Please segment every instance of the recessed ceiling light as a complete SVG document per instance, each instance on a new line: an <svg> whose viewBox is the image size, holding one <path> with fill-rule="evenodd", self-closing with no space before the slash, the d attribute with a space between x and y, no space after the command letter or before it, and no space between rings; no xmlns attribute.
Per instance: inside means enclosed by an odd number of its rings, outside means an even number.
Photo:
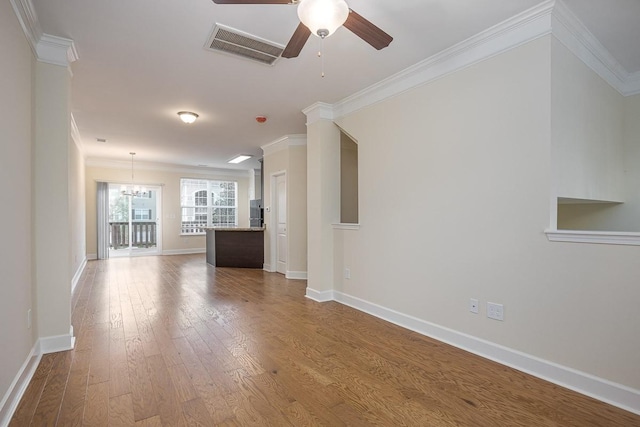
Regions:
<svg viewBox="0 0 640 427"><path fill-rule="evenodd" d="M242 162L252 157L254 157L250 155L239 155L228 161L228 163L237 164Z"/></svg>
<svg viewBox="0 0 640 427"><path fill-rule="evenodd" d="M189 124L194 123L199 116L199 115L193 112L185 111L181 111L177 113L180 118L184 123Z"/></svg>

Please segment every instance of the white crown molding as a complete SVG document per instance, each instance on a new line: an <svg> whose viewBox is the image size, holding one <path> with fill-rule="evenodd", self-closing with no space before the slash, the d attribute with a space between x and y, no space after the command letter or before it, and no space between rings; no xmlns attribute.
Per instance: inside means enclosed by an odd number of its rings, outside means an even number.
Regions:
<svg viewBox="0 0 640 427"><path fill-rule="evenodd" d="M640 91L640 78L634 82L630 75L575 15L562 1L557 0L553 11L552 32L557 39L584 63L620 93L625 96Z"/></svg>
<svg viewBox="0 0 640 427"><path fill-rule="evenodd" d="M628 75L627 79L624 83L624 92L627 96L631 96L635 95L640 94L640 72L636 72Z"/></svg>
<svg viewBox="0 0 640 427"><path fill-rule="evenodd" d="M264 155L269 155L283 150L289 147L294 146L305 146L307 143L307 136L304 134L296 134L292 135L286 135L274 141L267 144L261 146Z"/></svg>
<svg viewBox="0 0 640 427"><path fill-rule="evenodd" d="M43 34L38 42L36 46L37 61L60 66L67 67L78 59L78 57L73 40L46 34Z"/></svg>
<svg viewBox="0 0 640 427"><path fill-rule="evenodd" d="M640 93L640 73L629 74L560 0L547 0L538 5L430 57L396 74L343 99L332 105L321 103L315 104L302 111L307 115L307 125L321 119L333 120L350 114L416 87L428 83L549 34L553 35L588 66L624 96L634 95Z"/></svg>
<svg viewBox="0 0 640 427"><path fill-rule="evenodd" d="M78 59L78 55L73 40L55 36L43 33L34 7L31 0L10 0L13 8L36 59L40 62L67 67Z"/></svg>
<svg viewBox="0 0 640 427"><path fill-rule="evenodd" d="M346 98L333 105L333 114L335 118L342 117L418 86L434 81L457 71L551 33L551 15L555 1L548 0L540 4L428 58L396 74Z"/></svg>
<svg viewBox="0 0 640 427"><path fill-rule="evenodd" d="M194 174L212 176L237 177L246 178L247 169L237 169L209 168L202 167L166 164L167 163L140 162L136 161L135 166L136 170L146 170L181 173L188 174ZM125 169L130 170L131 166L131 162L122 160L113 160L97 158L87 158L85 162L85 166L90 167L98 167L112 169Z"/></svg>
<svg viewBox="0 0 640 427"><path fill-rule="evenodd" d="M586 243L601 244L624 245L640 246L640 233L636 232L614 232L594 231L572 230L544 230L549 241L556 242Z"/></svg>
<svg viewBox="0 0 640 427"><path fill-rule="evenodd" d="M319 292L307 288L307 297L320 302L324 302L333 300L397 325L488 359L513 368L550 382L640 415L640 391L620 384L543 359L432 323L338 291L329 291Z"/></svg>
<svg viewBox="0 0 640 427"><path fill-rule="evenodd" d="M16 15L33 52L37 58L37 45L43 34L33 5L31 0L10 0Z"/></svg>
<svg viewBox="0 0 640 427"><path fill-rule="evenodd" d="M306 125L308 126L320 120L334 120L335 117L334 112L334 107L333 105L321 102L317 102L301 111L307 116L307 120Z"/></svg>

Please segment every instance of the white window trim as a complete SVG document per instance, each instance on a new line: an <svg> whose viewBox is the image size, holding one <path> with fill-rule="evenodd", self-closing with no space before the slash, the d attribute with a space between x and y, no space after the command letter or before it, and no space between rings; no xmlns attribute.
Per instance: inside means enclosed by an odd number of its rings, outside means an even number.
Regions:
<svg viewBox="0 0 640 427"><path fill-rule="evenodd" d="M206 232L192 233L184 233L182 224L183 220L182 212L183 208L206 208L207 212L207 223L203 228L212 228L216 226L211 223L212 212L214 208L232 208L235 210L234 221L234 225L238 226L238 182L235 180L215 179L201 178L196 178L180 177L180 228L179 236L202 236L206 234ZM206 192L207 192L207 206L200 206L196 205L190 206L183 206L182 203L182 180L191 180L208 181ZM212 193L209 185L214 182L220 183L222 182L235 184L235 190L234 201L235 203L232 207L227 205L223 206L212 205L213 201L211 197Z"/></svg>

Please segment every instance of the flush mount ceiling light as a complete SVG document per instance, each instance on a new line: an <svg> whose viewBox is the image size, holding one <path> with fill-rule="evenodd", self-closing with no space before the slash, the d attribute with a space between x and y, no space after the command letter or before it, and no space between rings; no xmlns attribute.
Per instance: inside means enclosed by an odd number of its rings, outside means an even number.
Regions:
<svg viewBox="0 0 640 427"><path fill-rule="evenodd" d="M242 162L252 157L254 157L250 155L239 155L228 161L228 163L235 164L241 163Z"/></svg>
<svg viewBox="0 0 640 427"><path fill-rule="evenodd" d="M348 17L349 13L349 8L347 4L344 0L302 0L298 6L297 11L300 21L315 35L321 38L324 38L334 33L338 28L344 24Z"/></svg>
<svg viewBox="0 0 640 427"><path fill-rule="evenodd" d="M177 113L180 118L184 123L189 124L194 123L199 116L199 115L195 113L187 111L181 111Z"/></svg>

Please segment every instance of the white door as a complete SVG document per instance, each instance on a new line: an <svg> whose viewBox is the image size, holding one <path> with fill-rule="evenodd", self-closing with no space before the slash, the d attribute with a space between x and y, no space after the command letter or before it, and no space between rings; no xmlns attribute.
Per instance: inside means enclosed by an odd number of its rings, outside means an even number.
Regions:
<svg viewBox="0 0 640 427"><path fill-rule="evenodd" d="M283 274L286 274L287 268L288 250L287 235L287 208L286 175L278 175L276 179L276 220L277 224L276 261L276 271Z"/></svg>

